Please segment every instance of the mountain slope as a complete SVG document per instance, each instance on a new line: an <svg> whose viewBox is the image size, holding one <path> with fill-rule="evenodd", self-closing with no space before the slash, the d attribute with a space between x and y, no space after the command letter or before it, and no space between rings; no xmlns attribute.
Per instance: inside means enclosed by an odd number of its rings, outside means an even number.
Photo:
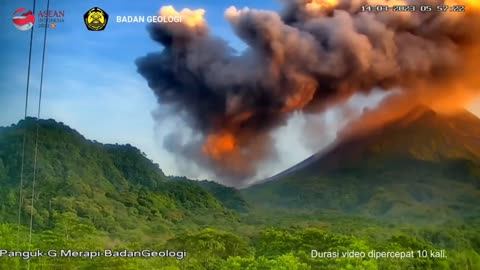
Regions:
<svg viewBox="0 0 480 270"><path fill-rule="evenodd" d="M403 117L367 134L347 139L323 154L317 154L288 170L257 185L245 189L243 193L250 202L265 207L276 207L290 209L327 209L351 214L370 215L379 217L420 219L433 214L440 218L445 218L450 215L463 216L473 215L479 211L480 197L480 119L467 112L446 116L425 108L418 108Z"/></svg>
<svg viewBox="0 0 480 270"><path fill-rule="evenodd" d="M24 164L22 221L29 220L32 204L31 195L34 177L33 172L37 122L38 126L37 171L35 178L35 198L33 209L35 228L48 228L52 222L52 217L59 213L72 213L82 219L91 223L99 229L111 232L122 230L150 230L154 227L164 229L174 224L188 223L195 219L202 219L203 224L222 216L226 222L236 219L233 212L229 210L206 189L196 184L169 180L157 166L132 145L107 145L87 140L76 131L61 123L50 120L38 120L29 118L14 125L0 129L0 222L15 223L17 219L18 202L20 185L20 174L22 167L22 152L23 134L27 134L26 139Z"/></svg>

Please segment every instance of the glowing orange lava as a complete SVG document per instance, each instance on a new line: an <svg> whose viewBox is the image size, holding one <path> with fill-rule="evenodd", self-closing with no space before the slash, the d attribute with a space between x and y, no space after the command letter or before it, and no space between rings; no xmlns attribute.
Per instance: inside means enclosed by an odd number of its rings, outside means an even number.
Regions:
<svg viewBox="0 0 480 270"><path fill-rule="evenodd" d="M208 136L202 148L203 152L204 153L209 156L216 160L219 160L232 153L236 151L236 142L235 138L231 133L227 132L222 132L217 134L212 134Z"/></svg>

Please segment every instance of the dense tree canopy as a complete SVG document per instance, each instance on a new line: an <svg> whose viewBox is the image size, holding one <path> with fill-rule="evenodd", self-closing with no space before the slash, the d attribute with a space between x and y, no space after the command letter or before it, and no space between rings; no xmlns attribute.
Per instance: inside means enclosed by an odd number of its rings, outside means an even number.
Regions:
<svg viewBox="0 0 480 270"><path fill-rule="evenodd" d="M207 181L198 182L176 177L166 177L158 166L148 159L141 151L130 145L105 145L87 140L73 129L52 120L29 119L0 130L0 250L67 250L86 251L121 250L186 251L185 258L129 258L33 257L28 260L6 256L0 257L0 269L26 269L28 264L34 269L138 269L247 270L384 269L480 269L480 219L467 207L476 201L472 194L478 190L470 189L459 203L448 209L457 209L455 219L434 219L427 223L412 219L385 219L382 210L386 202L403 203L390 189L379 189L368 196L369 201L365 205L367 214L352 207L365 199L354 184L359 175L345 175L343 184L330 189L336 193L327 194L320 192L335 180L328 180L311 183L289 180L286 185L273 187L270 191L261 188L250 194ZM342 253L354 251L367 253L373 251L415 251L414 259L387 259L343 257ZM301 185L307 195L288 199L295 207L280 203L276 209L257 202L260 197L273 198L269 203L282 199L281 194L288 194L291 185ZM36 124L39 128L36 180L36 189L32 200L32 189ZM446 251L447 258L423 257L415 252L424 251ZM339 257L312 258L312 251L336 253ZM24 173L19 227L18 216L22 160ZM327 201L335 207L309 207ZM22 158L23 134L26 134L25 154ZM455 164L464 168L477 169L469 164ZM31 240L29 222L30 214L33 218ZM465 183L459 182L457 187L464 187ZM424 208L418 212L425 216ZM396 213L389 208L389 215ZM402 211L396 207L399 217Z"/></svg>

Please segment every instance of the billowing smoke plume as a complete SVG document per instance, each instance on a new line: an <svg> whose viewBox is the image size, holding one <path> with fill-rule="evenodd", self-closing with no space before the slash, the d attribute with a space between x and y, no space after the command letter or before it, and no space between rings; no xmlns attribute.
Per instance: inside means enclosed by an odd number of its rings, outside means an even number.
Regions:
<svg viewBox="0 0 480 270"><path fill-rule="evenodd" d="M183 17L182 23L159 23L150 25L149 30L152 38L165 47L162 52L147 55L137 61L139 73L145 77L161 104L167 104L183 117L199 135L190 142L175 142L175 136L168 137L169 148L192 159L200 166L211 169L217 176L226 180L244 179L256 174L256 164L274 154L270 135L272 130L283 124L294 110L309 113L321 112L330 107L343 103L356 93L368 93L374 88L398 91L385 104L396 107L396 98L402 104L410 106L415 104L438 105L446 100L455 106L472 96L479 89L478 62L480 58L480 7L476 0L292 0L286 2L282 13L245 8L240 10L234 7L227 9L224 15L237 35L249 46L242 54L236 52L224 41L210 34L203 10L183 10L178 12L170 6L160 9L161 15L179 15ZM465 5L465 12L446 11L442 12L375 12L375 6L380 5L407 5L436 5ZM362 12L362 5L372 5L374 12ZM462 100L452 99L462 95Z"/></svg>

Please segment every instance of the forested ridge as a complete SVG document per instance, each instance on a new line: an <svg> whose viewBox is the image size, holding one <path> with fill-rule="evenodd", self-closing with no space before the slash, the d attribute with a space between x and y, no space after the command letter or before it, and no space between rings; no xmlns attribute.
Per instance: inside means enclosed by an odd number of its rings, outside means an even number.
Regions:
<svg viewBox="0 0 480 270"><path fill-rule="evenodd" d="M29 262L32 269L263 269L480 269L480 219L470 211L459 209L454 218L419 225L412 219L402 221L397 214L394 218L375 212L362 213L349 208L356 200L330 195L330 207L318 207L319 201L313 201L307 208L304 200L290 208L272 204L281 201L281 197L275 197L267 204L258 201L264 194L280 196L293 187L285 186L249 193L249 189L241 191L208 181L192 181L182 177L165 176L161 169L132 145L107 145L88 140L72 128L52 120L38 120L29 118L11 126L0 128L0 250L48 250L53 249L94 250L175 250L188 252L184 259L168 258L64 258L34 257L29 260L0 256L0 269L26 269ZM380 259L368 258L311 258L311 249L322 251L371 251L446 250L447 258ZM18 220L23 137L26 133L26 137L20 226ZM32 203L32 189L35 145L38 126L37 166L34 199ZM320 192L321 185L333 185L334 180L313 186L305 186L305 190ZM460 208L476 203L477 197L466 197ZM29 233L29 219L33 212L33 232L30 246ZM382 196L391 196L391 191L387 190Z"/></svg>
<svg viewBox="0 0 480 270"><path fill-rule="evenodd" d="M315 155L270 181L255 185L242 192L248 201L258 207L305 210L326 209L337 211L351 215L355 214L383 219L407 221L411 223L437 223L479 216L480 210L480 119L467 111L463 111L449 115L442 115L426 107L418 107L404 116L370 132L344 140L321 155Z"/></svg>

